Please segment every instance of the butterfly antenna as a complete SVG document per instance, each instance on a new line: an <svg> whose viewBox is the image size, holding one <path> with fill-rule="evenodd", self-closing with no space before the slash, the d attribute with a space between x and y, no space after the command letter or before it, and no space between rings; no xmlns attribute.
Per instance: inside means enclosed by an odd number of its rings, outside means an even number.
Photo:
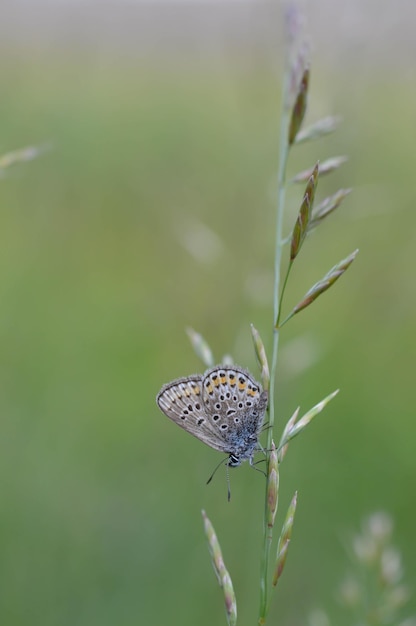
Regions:
<svg viewBox="0 0 416 626"><path fill-rule="evenodd" d="M230 502L231 496L230 486L229 473L229 467L227 463L226 467L226 471L227 489L227 498L228 502Z"/></svg>
<svg viewBox="0 0 416 626"><path fill-rule="evenodd" d="M223 460L225 459L221 460L215 468L208 480L206 484L209 484L212 480L215 474L221 465L226 461Z"/></svg>

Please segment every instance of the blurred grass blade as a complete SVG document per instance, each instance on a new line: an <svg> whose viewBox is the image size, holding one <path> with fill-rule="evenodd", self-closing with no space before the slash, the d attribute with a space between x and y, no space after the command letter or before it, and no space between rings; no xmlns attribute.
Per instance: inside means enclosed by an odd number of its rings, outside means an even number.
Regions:
<svg viewBox="0 0 416 626"><path fill-rule="evenodd" d="M329 116L322 119L302 130L300 130L296 136L295 141L296 144L302 143L308 141L315 140L333 132L337 129L342 119L338 116Z"/></svg>
<svg viewBox="0 0 416 626"><path fill-rule="evenodd" d="M288 430L285 436L282 436L282 439L279 445L279 449L287 445L289 441L299 434L299 433L305 429L307 425L311 422L313 418L321 412L334 397L338 394L339 390L336 390L330 394L313 407L297 422Z"/></svg>
<svg viewBox="0 0 416 626"><path fill-rule="evenodd" d="M288 140L289 146L292 145L301 126L305 115L307 104L307 98L309 82L310 72L308 67L306 67L303 73L298 90L295 102L293 107L289 129Z"/></svg>
<svg viewBox="0 0 416 626"><path fill-rule="evenodd" d="M283 443L287 437L288 434L294 425L299 415L300 407L297 408L291 417L288 421L285 427L280 440L278 448L278 463L280 464L284 458L286 454L288 446L288 443L285 444Z"/></svg>
<svg viewBox="0 0 416 626"><path fill-rule="evenodd" d="M314 228L325 218L331 213L336 210L345 198L350 194L352 190L350 187L346 189L340 189L334 194L326 198L317 206L313 212L309 227L310 229Z"/></svg>
<svg viewBox="0 0 416 626"><path fill-rule="evenodd" d="M338 591L338 596L342 604L354 617L354 623L371 623L367 616L373 616L372 624L392 624L400 626L416 626L416 616L404 618L403 608L412 596L410 589L403 579L404 572L402 555L392 543L393 520L391 516L385 512L379 510L363 521L361 532L352 536L348 548L355 569L346 576Z"/></svg>
<svg viewBox="0 0 416 626"><path fill-rule="evenodd" d="M15 151L9 152L5 154L0 156L0 170L4 170L14 165L28 161L30 161L36 158L50 149L49 145L45 144L44 146L29 146Z"/></svg>
<svg viewBox="0 0 416 626"><path fill-rule="evenodd" d="M312 210L319 173L319 162L317 162L308 181L306 188L304 197L302 202L292 234L290 256L290 260L293 261L299 252L304 241L308 230L312 212Z"/></svg>
<svg viewBox="0 0 416 626"><path fill-rule="evenodd" d="M227 619L229 626L235 626L237 622L237 613L236 600L231 578L225 566L220 546L214 529L204 510L202 510L204 529L208 542L213 567L216 574L219 584L223 588Z"/></svg>
<svg viewBox="0 0 416 626"><path fill-rule="evenodd" d="M294 308L290 314L282 324L286 323L290 318L308 306L335 283L350 266L358 254L358 248L346 258L341 261L337 264L319 281L307 292L303 298Z"/></svg>
<svg viewBox="0 0 416 626"><path fill-rule="evenodd" d="M319 167L319 172L320 176L327 174L337 169L349 159L345 156L340 156L336 157L333 157L321 163ZM307 181L313 173L313 169L309 169L301 172L291 179L291 183L298 183Z"/></svg>
<svg viewBox="0 0 416 626"><path fill-rule="evenodd" d="M271 585L276 586L279 579L283 571L285 565L288 549L290 543L297 503L297 492L295 492L288 509L279 539L277 549L276 562Z"/></svg>
<svg viewBox="0 0 416 626"><path fill-rule="evenodd" d="M259 366L261 370L261 377L264 390L269 390L270 376L268 362L263 342L256 328L251 323L251 329L255 352Z"/></svg>
<svg viewBox="0 0 416 626"><path fill-rule="evenodd" d="M299 85L305 70L309 65L310 55L310 47L309 38L307 34L303 12L298 2L291 1L286 2L284 8L284 23L283 32L286 38L286 51L287 49L286 62L287 66L285 69L289 79L286 85L284 102L286 110L290 113L299 91Z"/></svg>
<svg viewBox="0 0 416 626"><path fill-rule="evenodd" d="M221 363L224 365L234 366L235 362L231 354L224 354L221 360Z"/></svg>
<svg viewBox="0 0 416 626"><path fill-rule="evenodd" d="M215 366L213 354L208 344L201 334L200 334L190 327L187 327L186 331L196 355L200 358L207 367L211 367Z"/></svg>

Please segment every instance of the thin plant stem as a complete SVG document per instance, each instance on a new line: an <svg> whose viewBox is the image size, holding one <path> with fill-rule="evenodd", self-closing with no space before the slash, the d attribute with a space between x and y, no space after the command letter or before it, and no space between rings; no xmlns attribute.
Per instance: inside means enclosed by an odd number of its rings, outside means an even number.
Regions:
<svg viewBox="0 0 416 626"><path fill-rule="evenodd" d="M281 113L281 119L278 174L277 183L277 203L275 249L273 311L273 337L269 397L269 425L267 443L267 468L269 460L269 452L272 446L273 430L275 415L275 384L279 338L279 329L276 324L280 317L281 299L279 299L281 271L281 263L283 244L284 244L282 234L285 199L285 193L286 169L289 149L288 140L288 132L290 120L290 112L287 105L289 82L289 72L287 67L284 73ZM264 624L268 607L268 580L269 560L272 537L272 532L267 523L267 488L266 488L262 554L261 561L259 625Z"/></svg>
<svg viewBox="0 0 416 626"><path fill-rule="evenodd" d="M279 301L279 305L277 318L275 322L275 328L281 328L282 324L280 324L281 315L282 307L282 303L286 287L290 273L293 264L294 263L290 262L287 269L285 277L283 282L280 299Z"/></svg>

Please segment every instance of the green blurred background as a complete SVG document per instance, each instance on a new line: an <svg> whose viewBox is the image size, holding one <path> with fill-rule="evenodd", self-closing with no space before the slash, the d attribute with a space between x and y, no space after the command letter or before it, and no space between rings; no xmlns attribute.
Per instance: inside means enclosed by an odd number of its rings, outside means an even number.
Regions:
<svg viewBox="0 0 416 626"><path fill-rule="evenodd" d="M5 625L224 624L223 602L210 565L199 510L205 508L217 530L236 591L241 625L256 623L263 492L263 478L247 466L231 472L232 501L228 505L223 471L208 488L205 484L219 455L177 428L158 411L153 398L164 381L203 370L183 330L192 325L208 339L219 362L226 352L258 376L248 326L253 321L270 347L274 212L281 62L281 18L276 6L233 5L226 20L219 4L196 11L187 5L100 8L27 6L20 3L2 11L0 120L2 153L32 144L52 147L36 160L6 171L1 181L0 242L0 623ZM279 428L299 404L306 410L337 387L341 393L302 437L292 443L280 474L282 515L295 489L299 491L296 525L286 569L273 605L271 624L305 623L309 609L324 606L337 624L350 623L336 602L336 589L349 565L343 543L370 511L385 510L393 515L408 582L415 587L416 435L414 400L416 218L414 208L415 121L416 101L414 58L409 56L401 24L372 39L372 19L356 24L340 13L337 36L311 15L310 33L314 48L308 122L339 112L345 121L336 135L294 149L289 166L290 174L333 155L348 154L349 163L319 184L319 199L341 187L355 187L343 206L307 242L288 286L287 308L334 264L358 247L361 254L338 284L284 329L278 379ZM289 193L289 206L296 210L302 192L298 187Z"/></svg>

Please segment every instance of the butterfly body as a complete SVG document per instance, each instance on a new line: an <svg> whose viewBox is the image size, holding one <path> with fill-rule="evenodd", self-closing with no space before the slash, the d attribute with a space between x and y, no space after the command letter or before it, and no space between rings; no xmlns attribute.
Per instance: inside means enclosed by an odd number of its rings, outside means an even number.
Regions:
<svg viewBox="0 0 416 626"><path fill-rule="evenodd" d="M202 375L196 375L175 380L163 386L156 399L160 409L177 424L212 448L229 455L227 465L234 468L247 459L252 464L255 451L261 449L258 439L263 423L268 399L268 395L247 371L237 366L220 366L208 370Z"/></svg>

